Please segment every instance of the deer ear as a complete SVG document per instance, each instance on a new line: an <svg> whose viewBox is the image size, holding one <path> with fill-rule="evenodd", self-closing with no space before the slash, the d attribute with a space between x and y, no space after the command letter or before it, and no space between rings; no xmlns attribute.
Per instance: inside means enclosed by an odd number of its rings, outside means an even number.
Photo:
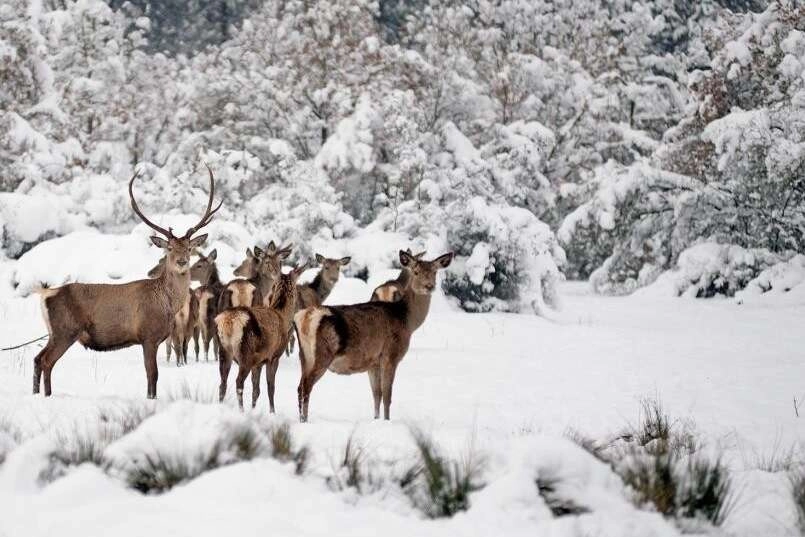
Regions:
<svg viewBox="0 0 805 537"><path fill-rule="evenodd" d="M267 249L269 252L273 252L276 251L277 247L274 241L273 240L268 244Z"/></svg>
<svg viewBox="0 0 805 537"><path fill-rule="evenodd" d="M306 262L292 269L291 274L292 277L295 281L308 267L308 263Z"/></svg>
<svg viewBox="0 0 805 537"><path fill-rule="evenodd" d="M251 249L252 248L248 248L247 247L246 252L247 257L254 257L254 255Z"/></svg>
<svg viewBox="0 0 805 537"><path fill-rule="evenodd" d="M189 244L193 248L197 248L203 245L206 240L208 236L208 234L204 234L197 237L191 239Z"/></svg>
<svg viewBox="0 0 805 537"><path fill-rule="evenodd" d="M291 254L291 250L289 246L288 248L278 251L276 255L280 259L285 259Z"/></svg>
<svg viewBox="0 0 805 537"><path fill-rule="evenodd" d="M446 254L444 254L433 261L438 265L438 267L442 269L446 268L450 265L452 261L454 256L454 252L450 252Z"/></svg>
<svg viewBox="0 0 805 537"><path fill-rule="evenodd" d="M315 255L315 259L318 264L320 265L324 262L325 258L321 255L317 253Z"/></svg>
<svg viewBox="0 0 805 537"><path fill-rule="evenodd" d="M216 260L217 258L217 249L213 249L208 255L207 258L211 260Z"/></svg>
<svg viewBox="0 0 805 537"><path fill-rule="evenodd" d="M254 253L253 257L262 257L264 254L263 250L256 246L254 248Z"/></svg>
<svg viewBox="0 0 805 537"><path fill-rule="evenodd" d="M344 257L339 260L339 261L342 266L344 266L350 263L351 259L351 257Z"/></svg>
<svg viewBox="0 0 805 537"><path fill-rule="evenodd" d="M406 251L400 250L399 253L399 260L402 267L408 267L412 265L414 260L413 256Z"/></svg>
<svg viewBox="0 0 805 537"><path fill-rule="evenodd" d="M151 236L150 239L153 244L158 247L163 249L167 248L168 244L167 240L161 237L155 236Z"/></svg>

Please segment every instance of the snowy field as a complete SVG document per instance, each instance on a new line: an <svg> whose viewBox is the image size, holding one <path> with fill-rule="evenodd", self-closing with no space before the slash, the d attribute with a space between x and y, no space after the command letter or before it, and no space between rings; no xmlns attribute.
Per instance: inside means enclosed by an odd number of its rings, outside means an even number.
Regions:
<svg viewBox="0 0 805 537"><path fill-rule="evenodd" d="M677 528L657 514L634 508L623 485L608 468L564 437L569 428L606 443L638 420L641 397L659 397L669 415L694 428L705 450L721 453L735 474L736 505L718 534L748 536L792 534L796 519L785 473L760 470L762 460L774 455L797 453L805 430L805 417L796 418L793 400L803 398L804 305L736 305L733 301L659 298L648 292L624 298L594 296L582 282L562 285L564 308L552 321L530 315L462 313L438 295L397 374L391 422L371 420L371 396L366 375L342 377L328 372L312 391L309 423L297 424L296 395L299 371L297 356L283 357L277 377L277 416L268 418L265 386L256 410L246 412L257 424L289 422L295 443L310 447L309 469L303 477L294 475L293 464L262 458L222 467L160 495L143 495L94 465L84 464L46 485L39 479L55 443L123 408L157 406L158 413L105 451L110 461L155 448L184 457L243 417L236 408L232 384L224 407L213 401L219 380L215 361L196 363L192 351L188 368L165 362L164 346L160 348L159 401L145 402L146 383L140 347L102 354L73 346L53 370L54 397L31 396L32 359L37 345L0 355L0 424L19 433L21 445L0 433L0 451L10 451L0 471L0 535L7 537L45 535L188 535L321 535L325 534L376 535L380 526L391 535L487 535L624 536L677 535ZM483 489L470 495L471 509L446 520L427 520L401 493L381 488L368 495L333 491L326 485L351 434L373 461L396 461L413 453L411 425L430 433L448 453L459 456L470 447L485 458ZM8 295L0 303L0 342L5 346L45 333L37 298ZM592 511L578 516L553 517L535 491L534 476L547 472L562 479L567 493ZM348 303L367 299L376 275L369 283L342 277L328 303ZM174 401L189 392L202 402Z"/></svg>

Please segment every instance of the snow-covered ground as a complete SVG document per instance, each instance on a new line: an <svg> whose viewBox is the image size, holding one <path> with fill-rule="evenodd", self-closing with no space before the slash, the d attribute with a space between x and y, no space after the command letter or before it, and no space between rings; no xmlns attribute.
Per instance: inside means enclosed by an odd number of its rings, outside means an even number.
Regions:
<svg viewBox="0 0 805 537"><path fill-rule="evenodd" d="M722 530L731 536L790 535L796 522L785 473L758 470L761 458L798 448L805 432L805 418L794 415L794 399L804 400L805 304L776 305L659 297L647 292L620 298L593 296L581 282L562 285L564 309L551 320L530 315L462 313L439 295L397 373L391 422L374 421L367 375L339 376L328 372L312 391L309 423L297 424L296 396L299 368L296 356L283 357L277 377L277 416L257 421L290 422L295 441L311 448L310 472L295 477L292 466L267 458L222 467L161 495L142 495L93 465L81 466L47 486L36 481L55 438L97 421L103 412L131 405L149 406L140 347L100 354L74 345L53 369L54 397L31 396L32 361L37 345L0 354L0 422L15 426L27 440L9 453L0 471L0 537L48 535L188 535L375 535L381 530L388 535L572 535L623 536L677 535L675 527L657 514L633 508L623 485L608 468L563 437L569 427L604 441L637 421L640 398L658 396L671 416L692 421L706 449L721 452L735 474L737 504ZM471 509L447 520L427 520L401 495L385 490L366 496L333 492L324 484L351 433L376 460L392 460L412 455L411 424L431 433L443 448L459 456L470 444L487 458L484 489L471 495ZM219 378L215 361L196 363L192 353L188 368L167 364L160 348L159 413L109 449L115 457L138 445L189 454L218 427L243 419L235 406L232 384L226 405L168 401L186 390L214 400ZM0 301L0 347L44 334L37 297L19 298L8 290ZM536 492L534 476L547 472L563 477L576 498L593 510L581 516L553 518ZM345 277L338 283L329 303L346 303L367 299L373 283L386 275L377 273L367 283ZM254 413L267 415L265 389ZM0 274L13 268L9 262L0 265Z"/></svg>

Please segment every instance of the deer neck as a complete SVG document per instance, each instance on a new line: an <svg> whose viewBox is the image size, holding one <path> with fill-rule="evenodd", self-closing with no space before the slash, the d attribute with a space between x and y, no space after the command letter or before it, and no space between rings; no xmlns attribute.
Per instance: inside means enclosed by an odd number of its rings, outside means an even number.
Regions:
<svg viewBox="0 0 805 537"><path fill-rule="evenodd" d="M323 277L323 273L321 269L310 284L310 288L315 292L320 302L323 302L330 294L336 282L337 281L329 281Z"/></svg>
<svg viewBox="0 0 805 537"><path fill-rule="evenodd" d="M188 269L183 275L166 269L158 279L162 285L168 297L171 308L174 313L179 311L186 301L190 285L190 274Z"/></svg>
<svg viewBox="0 0 805 537"><path fill-rule="evenodd" d="M266 297L268 296L271 290L274 281L274 277L270 275L258 273L254 278L250 279L250 282L254 284L258 289L261 296Z"/></svg>
<svg viewBox="0 0 805 537"><path fill-rule="evenodd" d="M277 312L284 326L290 327L296 308L296 289L294 285L292 292L284 294L279 301L272 299L267 306Z"/></svg>
<svg viewBox="0 0 805 537"><path fill-rule="evenodd" d="M411 273L409 269L403 268L397 278L397 282L401 285L402 288L406 288L409 285L411 277Z"/></svg>
<svg viewBox="0 0 805 537"><path fill-rule="evenodd" d="M210 288L217 289L223 287L223 285L219 277L217 266L213 265L207 278L205 285Z"/></svg>
<svg viewBox="0 0 805 537"><path fill-rule="evenodd" d="M406 325L412 332L419 328L424 322L428 314L431 301L431 294L418 294L413 291L410 285L407 285L405 292L402 299L406 306Z"/></svg>

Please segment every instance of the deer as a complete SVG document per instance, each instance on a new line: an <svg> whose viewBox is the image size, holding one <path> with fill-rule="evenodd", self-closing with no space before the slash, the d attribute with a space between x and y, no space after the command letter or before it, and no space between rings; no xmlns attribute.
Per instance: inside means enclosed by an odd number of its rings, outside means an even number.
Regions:
<svg viewBox="0 0 805 537"><path fill-rule="evenodd" d="M327 370L340 374L368 373L374 402L374 417L378 420L381 398L383 403L385 420L389 420L393 384L397 368L407 351L413 332L422 325L427 316L438 270L445 269L451 264L454 254L450 252L430 261L418 259L407 251L399 250L400 265L409 271L410 279L399 300L392 302L377 301L351 305L310 307L295 313L294 320L300 351L301 377L297 392L300 422L307 422L311 389Z"/></svg>
<svg viewBox="0 0 805 537"><path fill-rule="evenodd" d="M166 342L166 349L167 361L170 362L171 350L175 351L177 359L177 367L187 363L187 349L190 338L194 337L196 356L198 361L198 329L197 325L198 309L198 300L190 288L187 297L182 306L175 315L171 323L170 333ZM147 274L149 278L157 278L164 270L166 256L163 256L155 266ZM194 250L193 255L198 254Z"/></svg>
<svg viewBox="0 0 805 537"><path fill-rule="evenodd" d="M136 170L129 182L128 189L132 210L141 221L159 234L150 236L151 242L165 251L164 269L159 277L118 284L71 283L59 287L39 289L42 313L49 337L47 344L34 358L33 393L38 394L44 377L44 395L48 398L52 394L51 377L54 365L76 341L93 350L110 351L138 344L142 346L147 380L147 399L157 398L157 346L169 336L171 322L186 300L190 284L189 261L192 251L205 243L208 234L193 236L209 223L223 202L213 209L214 191L213 171L208 167L210 186L208 202L202 218L181 237L175 236L171 228L165 229L151 222L140 210L134 197L133 186L140 172Z"/></svg>
<svg viewBox="0 0 805 537"><path fill-rule="evenodd" d="M223 311L234 306L248 306L261 304L271 288L273 281L281 272L281 261L290 255L292 247L291 243L279 249L272 240L265 251L256 246L253 253L247 248L247 257L244 261L235 271L235 276L243 276L227 283L219 299L218 311Z"/></svg>
<svg viewBox="0 0 805 537"><path fill-rule="evenodd" d="M274 279L271 290L265 297L262 305L250 307L241 306L223 311L216 316L215 322L220 343L221 357L219 364L220 378L219 399L221 403L225 396L230 368L233 361L238 364L238 373L236 379L236 389L239 407L243 410L243 388L246 376L251 372L252 384L252 407L254 408L260 393L260 376L262 367L266 365L266 377L270 414L275 412L274 399L275 379L280 357L287 345L297 299L296 282L299 276L305 269L305 265L295 268L285 275L281 273Z"/></svg>
<svg viewBox="0 0 805 537"><path fill-rule="evenodd" d="M345 257L338 259L326 258L320 254L316 253L315 259L320 268L313 281L307 284L298 284L297 289L296 312L307 307L321 305L326 300L340 277L340 268L350 263L351 257ZM295 340L293 329L291 327L291 332L289 338L289 346L285 354L293 353Z"/></svg>
<svg viewBox="0 0 805 537"><path fill-rule="evenodd" d="M211 339L213 344L213 352L217 360L219 356L219 346L215 331L214 318L218 312L217 307L220 296L223 290L223 285L219 278L216 262L217 256L217 250L213 249L209 254L205 255L199 252L198 259L190 268L190 280L199 282L201 285L192 292L198 301L197 328L200 333L205 356L205 360L209 360L209 349ZM196 359L199 359L198 344L196 340Z"/></svg>
<svg viewBox="0 0 805 537"><path fill-rule="evenodd" d="M399 300L402 296L406 287L410 281L410 272L408 268L403 267L396 279L389 280L375 288L371 296L370 301L377 301L394 302ZM414 255L409 247L405 252L417 259L421 259L426 252L423 251Z"/></svg>

